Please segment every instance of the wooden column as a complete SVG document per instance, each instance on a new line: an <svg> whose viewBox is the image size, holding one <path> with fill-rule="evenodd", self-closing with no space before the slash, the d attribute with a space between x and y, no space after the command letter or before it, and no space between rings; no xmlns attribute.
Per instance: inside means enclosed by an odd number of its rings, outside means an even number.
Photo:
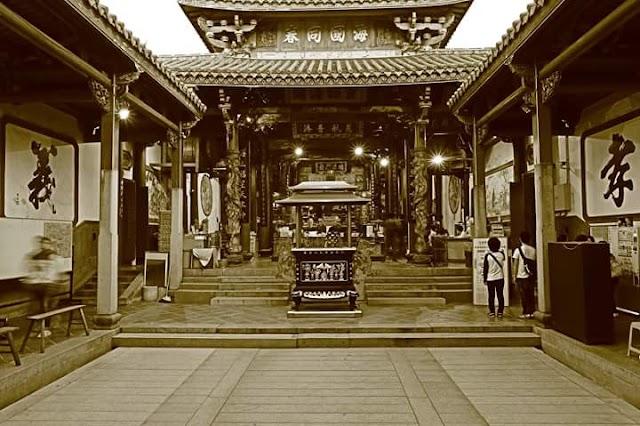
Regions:
<svg viewBox="0 0 640 426"><path fill-rule="evenodd" d="M532 112L532 119L534 162L535 203L536 223L536 245L538 288L538 310L542 315L544 320L552 313L550 299L549 280L548 243L556 240L554 194L552 126L550 106L545 103L553 90L546 87L543 95L543 85L551 82L551 80L541 81L538 77L536 68L535 83L533 97L535 103Z"/></svg>
<svg viewBox="0 0 640 426"><path fill-rule="evenodd" d="M473 177L474 185L473 189L474 215L474 232L473 237L482 238L488 236L487 227L486 204L485 169L485 149L482 144L486 135L486 128L478 128L474 116L473 127Z"/></svg>
<svg viewBox="0 0 640 426"><path fill-rule="evenodd" d="M133 161L133 171L136 188L136 265L143 265L146 248L147 235L148 231L148 190L146 186L146 164L145 145L141 143L134 144Z"/></svg>
<svg viewBox="0 0 640 426"><path fill-rule="evenodd" d="M112 87L107 88L94 81L91 82L95 95L103 109L101 120L101 164L98 251L97 294L97 310L94 319L95 327L99 329L113 329L118 327L121 316L118 311L118 234L120 149L119 130L119 119L117 115L117 106L116 85L114 76Z"/></svg>
<svg viewBox="0 0 640 426"><path fill-rule="evenodd" d="M184 193L184 181L183 154L184 136L181 128L177 133L168 130L168 137L171 144L171 220L169 272L169 287L173 290L178 288L182 280L183 272L183 240L184 236L183 225Z"/></svg>

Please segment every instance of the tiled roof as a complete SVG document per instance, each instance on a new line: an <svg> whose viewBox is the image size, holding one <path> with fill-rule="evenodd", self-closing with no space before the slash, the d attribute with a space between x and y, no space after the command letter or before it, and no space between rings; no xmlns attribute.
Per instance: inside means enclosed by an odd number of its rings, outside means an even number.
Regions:
<svg viewBox="0 0 640 426"><path fill-rule="evenodd" d="M519 19L514 21L512 25L502 37L495 47L490 50L490 55L483 61L479 67L472 72L454 93L447 102L448 107L453 107L463 97L466 92L483 74L495 61L511 44L518 34L526 28L532 19L542 11L551 3L558 3L551 0L535 0L535 2L528 5L526 12L520 14Z"/></svg>
<svg viewBox="0 0 640 426"><path fill-rule="evenodd" d="M489 50L445 49L435 49L422 54L393 57L335 59L262 59L234 57L221 54L185 55L160 57L164 63L188 84L196 85L285 86L357 86L388 85L462 81L486 58Z"/></svg>
<svg viewBox="0 0 640 426"><path fill-rule="evenodd" d="M271 11L324 10L349 9L355 8L362 9L416 8L417 7L429 7L446 6L470 2L470 0L179 0L179 4L184 6L225 10L252 11Z"/></svg>
<svg viewBox="0 0 640 426"><path fill-rule="evenodd" d="M192 89L187 86L181 81L158 58L152 51L128 30L121 21L118 21L116 16L109 13L109 9L105 6L101 4L99 0L74 0L76 3L80 1L94 10L103 22L113 28L121 35L122 35L132 48L143 56L154 66L155 66L161 75L166 80L164 83L179 90L179 92L186 96L194 108L202 114L206 111L206 106L199 98Z"/></svg>

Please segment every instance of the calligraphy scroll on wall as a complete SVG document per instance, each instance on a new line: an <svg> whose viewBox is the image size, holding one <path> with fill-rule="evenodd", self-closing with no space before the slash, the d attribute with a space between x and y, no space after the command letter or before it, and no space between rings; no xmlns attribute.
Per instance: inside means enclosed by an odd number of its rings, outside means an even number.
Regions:
<svg viewBox="0 0 640 426"><path fill-rule="evenodd" d="M614 220L622 216L640 215L640 115L635 118L610 122L586 132L581 139L582 150L583 208L585 217Z"/></svg>
<svg viewBox="0 0 640 426"><path fill-rule="evenodd" d="M73 141L61 135L55 134L19 121L6 121L1 131L4 137L4 142L2 148L4 156L4 213L5 217L48 220L73 221L76 215L77 160L78 156L77 147Z"/></svg>

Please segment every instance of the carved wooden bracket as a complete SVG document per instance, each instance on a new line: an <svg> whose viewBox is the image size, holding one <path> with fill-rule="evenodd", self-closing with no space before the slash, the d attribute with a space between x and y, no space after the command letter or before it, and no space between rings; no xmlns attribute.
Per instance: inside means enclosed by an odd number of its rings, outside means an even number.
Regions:
<svg viewBox="0 0 640 426"><path fill-rule="evenodd" d="M116 102L115 109L118 110L129 107L128 102L122 98L128 91L129 85L138 80L142 72L133 72L120 75L115 77L116 91ZM89 84L92 94L95 100L104 112L111 111L111 89L103 85L96 80L90 79Z"/></svg>
<svg viewBox="0 0 640 426"><path fill-rule="evenodd" d="M257 25L257 19L251 19L248 24L244 23L239 15L234 15L232 24L226 20L214 21L206 19L202 17L198 17L197 21L198 25L205 35L206 39L213 48L219 51L221 50L225 51L246 48L246 46L243 46L245 35L254 30ZM231 40L230 36L236 38Z"/></svg>
<svg viewBox="0 0 640 426"><path fill-rule="evenodd" d="M183 138L188 138L190 135L191 130L200 120L201 119L197 117L192 121L186 122L182 122L181 125L182 132L183 136Z"/></svg>
<svg viewBox="0 0 640 426"><path fill-rule="evenodd" d="M482 125L484 126L477 127L476 130L477 137L477 141L479 144L483 143L486 139L488 135L489 131L489 126L487 125Z"/></svg>
<svg viewBox="0 0 640 426"><path fill-rule="evenodd" d="M536 107L535 91L533 89L529 89L523 94L522 99L523 103L521 106L522 111L523 111L527 114L531 113Z"/></svg>
<svg viewBox="0 0 640 426"><path fill-rule="evenodd" d="M178 140L179 136L178 132L175 131L170 129L167 129L166 135L167 143L169 144L171 148L176 148L178 145Z"/></svg>
<svg viewBox="0 0 640 426"><path fill-rule="evenodd" d="M434 47L439 47L438 45L446 36L449 28L455 21L455 15L451 14L435 19L429 16L419 19L415 10L405 21L400 17L394 17L394 23L397 28L408 33L408 42L403 51L408 50L411 45L416 46L421 50L428 49Z"/></svg>
<svg viewBox="0 0 640 426"><path fill-rule="evenodd" d="M541 86L542 90L542 100L541 98L542 103L547 103L553 96L556 92L559 82L562 77L561 71L556 71L548 77L540 81Z"/></svg>

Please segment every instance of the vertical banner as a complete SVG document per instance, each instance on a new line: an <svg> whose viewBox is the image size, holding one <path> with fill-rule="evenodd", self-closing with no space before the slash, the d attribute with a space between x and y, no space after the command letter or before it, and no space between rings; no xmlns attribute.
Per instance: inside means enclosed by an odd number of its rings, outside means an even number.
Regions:
<svg viewBox="0 0 640 426"><path fill-rule="evenodd" d="M487 288L484 284L483 275L483 267L485 254L489 251L488 246L488 238L475 238L473 241L473 304L485 306L488 305L488 292ZM499 238L501 245L500 249L505 255L505 261L503 265L503 271L505 279L504 294L505 302L505 306L509 306L509 257L507 249L507 238Z"/></svg>

